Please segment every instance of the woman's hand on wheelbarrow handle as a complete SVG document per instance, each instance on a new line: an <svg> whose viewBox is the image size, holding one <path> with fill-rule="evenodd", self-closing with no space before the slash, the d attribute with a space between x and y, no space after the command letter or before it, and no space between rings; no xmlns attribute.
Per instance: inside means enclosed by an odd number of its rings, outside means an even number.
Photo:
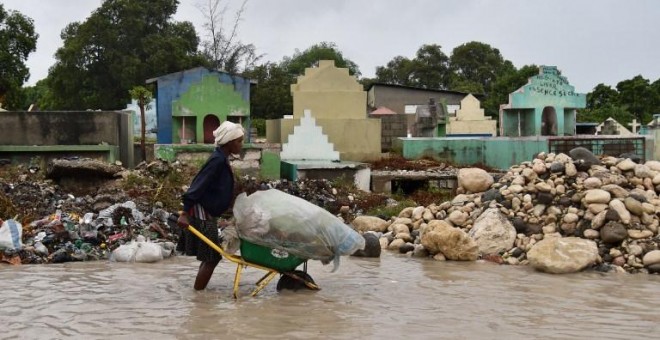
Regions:
<svg viewBox="0 0 660 340"><path fill-rule="evenodd" d="M168 219L170 223L168 224L172 225L171 221L172 222L173 222L179 227L183 229L187 229L189 225L189 222L188 217L186 213L182 211L181 211L177 213L172 213L168 218Z"/></svg>

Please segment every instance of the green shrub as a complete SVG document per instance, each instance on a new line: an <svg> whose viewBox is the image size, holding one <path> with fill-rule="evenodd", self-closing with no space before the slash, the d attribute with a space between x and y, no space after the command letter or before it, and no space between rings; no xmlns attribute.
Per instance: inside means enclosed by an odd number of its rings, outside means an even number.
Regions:
<svg viewBox="0 0 660 340"><path fill-rule="evenodd" d="M261 118L254 118L256 119L251 119L251 127L257 129L257 134L260 138L266 136L266 120Z"/></svg>

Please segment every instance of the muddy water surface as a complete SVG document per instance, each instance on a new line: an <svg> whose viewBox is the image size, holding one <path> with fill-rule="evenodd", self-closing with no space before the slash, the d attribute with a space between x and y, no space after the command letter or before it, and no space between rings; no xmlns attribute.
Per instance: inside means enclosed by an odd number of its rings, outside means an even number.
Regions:
<svg viewBox="0 0 660 340"><path fill-rule="evenodd" d="M245 270L241 283L241 299L234 301L230 295L235 265L222 261L206 291L196 292L191 289L198 263L189 257L177 257L154 264L131 264L104 262L71 263L56 265L0 266L0 281L3 287L0 302L0 338L41 339L77 338L92 339L245 339L262 338L285 339L348 338L389 339L409 336L415 339L565 339L570 338L637 339L660 338L660 276L586 273L557 276L534 272L528 267L500 266L488 263L437 262L384 253L380 259L343 258L338 272L330 273L331 266L323 266L317 261L310 262L308 270L321 287L322 291L276 292L275 281L255 298L248 296L253 283L264 273L254 269Z"/></svg>

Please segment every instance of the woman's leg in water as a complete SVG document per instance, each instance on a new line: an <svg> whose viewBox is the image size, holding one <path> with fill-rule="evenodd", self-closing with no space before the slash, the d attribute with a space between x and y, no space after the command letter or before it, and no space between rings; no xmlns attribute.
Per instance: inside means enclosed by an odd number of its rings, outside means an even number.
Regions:
<svg viewBox="0 0 660 340"><path fill-rule="evenodd" d="M216 266L218 265L219 261L215 261L213 262L201 262L196 279L194 285L194 290L201 290L205 289L211 277Z"/></svg>

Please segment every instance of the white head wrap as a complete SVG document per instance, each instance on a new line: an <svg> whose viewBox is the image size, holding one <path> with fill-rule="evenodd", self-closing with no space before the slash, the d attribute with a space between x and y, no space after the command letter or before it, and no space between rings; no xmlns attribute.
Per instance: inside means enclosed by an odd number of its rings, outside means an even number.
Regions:
<svg viewBox="0 0 660 340"><path fill-rule="evenodd" d="M244 135L244 129L240 124L236 124L228 121L224 121L216 130L212 131L215 138L215 144L221 146L227 143Z"/></svg>

